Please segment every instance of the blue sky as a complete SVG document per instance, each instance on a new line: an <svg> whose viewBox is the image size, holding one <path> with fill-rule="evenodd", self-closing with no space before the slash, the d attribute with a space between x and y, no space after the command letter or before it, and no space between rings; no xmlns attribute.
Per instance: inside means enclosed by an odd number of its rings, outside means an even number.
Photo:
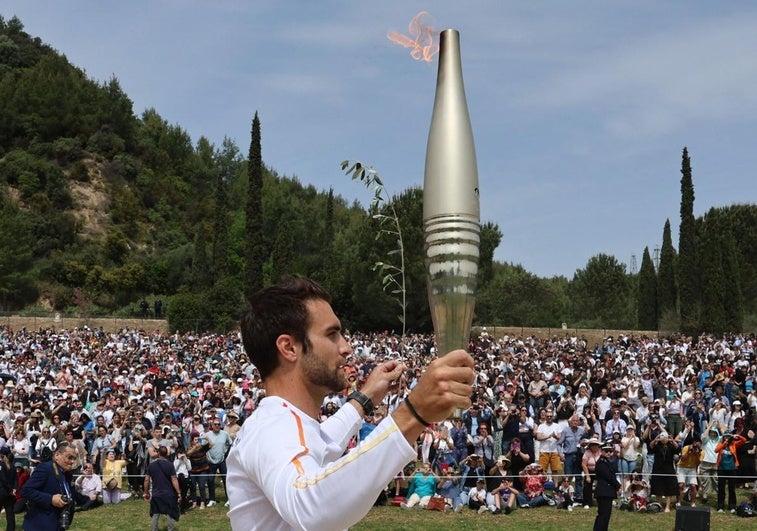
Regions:
<svg viewBox="0 0 757 531"><path fill-rule="evenodd" d="M340 172L339 162L352 158L374 166L392 194L423 183L426 144L436 81L436 63L415 63L407 50L388 41L387 31L405 32L413 15L425 9L436 29L453 28L460 30L465 85L478 158L482 221L496 221L504 235L495 259L517 263L540 276L571 275L597 253L608 253L629 266L634 254L639 267L644 247L660 246L665 218L670 218L676 245L679 216L681 150L687 145L692 159L697 216L714 206L756 202L757 150L757 3L742 1L585 1L445 0L441 1L183 0L0 0L0 15L19 15L27 30L61 52L100 82L115 75L133 101L136 114L152 106L167 120L186 129L195 141L203 135L217 145L228 135L247 153L251 118L256 110L261 116L264 163L282 175L293 176L324 191L331 187L341 196L366 202L370 194Z"/></svg>

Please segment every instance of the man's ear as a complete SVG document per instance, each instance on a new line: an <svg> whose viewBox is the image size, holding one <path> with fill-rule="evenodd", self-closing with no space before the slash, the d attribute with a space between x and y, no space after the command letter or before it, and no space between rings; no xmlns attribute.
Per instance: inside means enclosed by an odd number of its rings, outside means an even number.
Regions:
<svg viewBox="0 0 757 531"><path fill-rule="evenodd" d="M299 342L296 341L294 337L288 334L283 334L277 337L276 342L278 353L285 360L291 363L295 362L297 358L297 354L299 350Z"/></svg>

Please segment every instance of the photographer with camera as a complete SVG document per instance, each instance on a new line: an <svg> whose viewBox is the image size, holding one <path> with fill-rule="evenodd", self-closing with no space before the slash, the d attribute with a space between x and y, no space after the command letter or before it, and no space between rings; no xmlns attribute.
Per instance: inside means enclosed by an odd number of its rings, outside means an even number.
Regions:
<svg viewBox="0 0 757 531"><path fill-rule="evenodd" d="M28 511L25 516L22 528L29 531L58 531L70 527L74 514L74 499L80 502L81 495L77 493L73 486L72 475L71 471L77 459L76 449L68 443L62 443L56 448L51 461L45 462L36 467L34 473L24 485L21 490L22 496L28 500Z"/></svg>

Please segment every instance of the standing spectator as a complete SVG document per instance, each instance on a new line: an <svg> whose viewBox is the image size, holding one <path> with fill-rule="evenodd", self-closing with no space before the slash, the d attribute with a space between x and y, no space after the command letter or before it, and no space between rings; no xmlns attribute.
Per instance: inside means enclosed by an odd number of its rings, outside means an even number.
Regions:
<svg viewBox="0 0 757 531"><path fill-rule="evenodd" d="M564 459L562 447L558 444L562 436L562 426L553 422L554 414L552 410L547 410L544 422L537 427L535 435L540 444L539 449L539 465L546 471L548 467L553 474L561 474L563 470L562 462Z"/></svg>
<svg viewBox="0 0 757 531"><path fill-rule="evenodd" d="M612 466L609 458L612 454L614 450L613 445L606 444L601 447L602 454L596 464L595 471L596 481L595 492L598 508L597 516L594 523L593 531L607 531L609 527L609 523L612 510L612 500L616 498L621 486L616 477L617 469Z"/></svg>
<svg viewBox="0 0 757 531"><path fill-rule="evenodd" d="M707 504L709 495L717 492L717 469L718 453L716 449L720 441L720 433L715 425L711 424L703 433L701 437L703 457L699 465L699 469L701 481L701 493L703 502Z"/></svg>
<svg viewBox="0 0 757 531"><path fill-rule="evenodd" d="M622 476L623 490L625 490L631 474L636 470L638 459L640 456L641 440L636 436L634 427L630 424L626 429L625 435L621 440L621 452L619 460L620 472Z"/></svg>
<svg viewBox="0 0 757 531"><path fill-rule="evenodd" d="M30 458L31 449L32 445L23 427L16 428L12 437L8 444L13 449L13 456L15 466L29 467L31 463Z"/></svg>
<svg viewBox="0 0 757 531"><path fill-rule="evenodd" d="M108 450L115 446L115 439L109 434L106 426L101 425L97 427L97 436L92 444L91 455L91 460L95 467L95 472L102 475L104 463Z"/></svg>
<svg viewBox="0 0 757 531"><path fill-rule="evenodd" d="M180 517L179 504L181 497L181 493L174 466L168 459L168 449L160 446L157 451L157 458L151 462L147 469L143 486L144 498L150 501L151 531L157 531L160 515L166 515L168 531L174 531L176 524Z"/></svg>
<svg viewBox="0 0 757 531"><path fill-rule="evenodd" d="M718 483L718 489L717 508L719 513L723 513L726 490L726 486L728 490L728 507L731 513L735 513L736 509L737 501L735 489L737 480L736 473L739 463L737 456L737 452L738 448L746 443L746 439L740 435L735 435L730 432L726 432L723 436L721 441L717 445L715 450L718 455L717 461Z"/></svg>
<svg viewBox="0 0 757 531"><path fill-rule="evenodd" d="M82 468L82 474L75 480L75 487L77 491L82 496L82 500L80 510L85 511L103 504L99 497L102 495L102 482L100 477L94 473L94 468L92 463L86 463Z"/></svg>
<svg viewBox="0 0 757 531"><path fill-rule="evenodd" d="M77 458L75 449L66 443L62 443L57 448L51 461L40 464L22 488L22 496L28 500L28 511L24 519L23 528L27 531L57 531L62 527L60 523L62 517L70 523L73 519L74 514L73 507L74 500L80 497L73 487L71 469Z"/></svg>
<svg viewBox="0 0 757 531"><path fill-rule="evenodd" d="M584 438L586 431L579 416L574 414L568 421L568 427L563 429L559 443L564 459L564 473L568 476L571 481L575 480L576 484L576 499L582 496L582 483L579 479L581 470L581 452L580 441Z"/></svg>
<svg viewBox="0 0 757 531"><path fill-rule="evenodd" d="M658 437L651 441L649 450L654 456L654 463L651 476L651 494L657 496L664 496L666 501L664 512L670 512L670 505L671 497L676 497L677 500L679 493L675 468L675 456L679 450L677 444L672 440L667 432L661 432Z"/></svg>
<svg viewBox="0 0 757 531"><path fill-rule="evenodd" d="M597 462L601 456L601 444L598 439L592 438L587 443L587 447L582 458L583 480L583 509L589 509L592 504L596 465Z"/></svg>
<svg viewBox="0 0 757 531"><path fill-rule="evenodd" d="M468 431L461 418L454 418L453 427L450 431L450 435L453 441L454 451L453 449L455 462L459 465L468 457L468 452L467 448L468 442Z"/></svg>
<svg viewBox="0 0 757 531"><path fill-rule="evenodd" d="M474 453L482 457L486 469L492 466L494 462L494 440L492 436L489 432L487 424L481 423L478 428L478 434L475 436L473 441Z"/></svg>
<svg viewBox="0 0 757 531"><path fill-rule="evenodd" d="M5 529L11 531L15 530L15 514L14 510L15 500L15 493L17 486L17 478L16 469L13 464L12 459L12 452L8 446L2 446L0 449L0 505L5 511L7 524Z"/></svg>
<svg viewBox="0 0 757 531"><path fill-rule="evenodd" d="M231 447L232 442L231 438L227 432L221 430L221 420L215 417L211 422L211 430L205 433L205 437L210 441L210 447L207 453L209 465L208 475L209 489L209 500L207 506L210 507L216 504L215 485L216 473L220 476L221 482L224 488L224 494L228 500L228 495L226 491L226 476L227 472L226 461L226 456Z"/></svg>
<svg viewBox="0 0 757 531"><path fill-rule="evenodd" d="M408 490L407 501L400 504L403 509L411 509L416 505L424 509L435 492L437 478L431 469L430 463L423 463L421 469L414 474L410 479L408 483Z"/></svg>
<svg viewBox="0 0 757 531"><path fill-rule="evenodd" d="M107 449L106 456L102 469L102 480L104 485L103 492L103 504L118 504L121 500L121 493L123 477L123 472L127 464L125 460L121 459L116 459L116 453L114 449Z"/></svg>
<svg viewBox="0 0 757 531"><path fill-rule="evenodd" d="M697 468L701 460L701 439L695 438L691 444L683 446L677 467L678 471L679 495L680 500L686 499L684 490L688 488L689 499L692 507L696 505L698 481L697 474Z"/></svg>
<svg viewBox="0 0 757 531"><path fill-rule="evenodd" d="M190 478L191 463L187 457L186 453L183 449L179 449L174 460L174 465L180 489L179 492L181 496L180 508L182 513L189 508L191 483Z"/></svg>
<svg viewBox="0 0 757 531"><path fill-rule="evenodd" d="M207 457L207 453L210 447L211 443L195 431L190 434L191 443L187 453L191 463L190 478L191 478L193 499L192 508L196 508L198 505L201 510L205 510L207 499L207 493L208 473L210 466Z"/></svg>

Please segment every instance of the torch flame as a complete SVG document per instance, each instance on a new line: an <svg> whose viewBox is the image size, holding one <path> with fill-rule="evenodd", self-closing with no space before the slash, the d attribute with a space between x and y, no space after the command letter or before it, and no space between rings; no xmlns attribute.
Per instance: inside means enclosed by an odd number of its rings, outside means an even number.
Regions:
<svg viewBox="0 0 757 531"><path fill-rule="evenodd" d="M429 63L435 54L439 52L439 46L435 31L433 26L423 23L420 19L431 16L427 12L421 11L412 19L409 25L409 32L410 36L399 33L395 31L389 31L387 35L389 40L395 43L411 49L410 55L416 60L423 60Z"/></svg>

